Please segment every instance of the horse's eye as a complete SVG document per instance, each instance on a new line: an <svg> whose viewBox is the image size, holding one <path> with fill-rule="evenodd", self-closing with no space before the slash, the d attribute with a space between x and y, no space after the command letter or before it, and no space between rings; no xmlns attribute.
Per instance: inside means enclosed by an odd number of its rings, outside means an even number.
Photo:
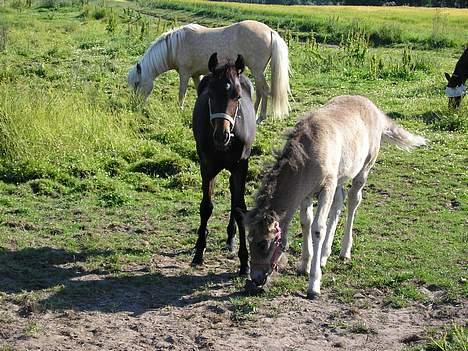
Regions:
<svg viewBox="0 0 468 351"><path fill-rule="evenodd" d="M225 87L227 92L231 87L231 84L230 83L226 83L226 86Z"/></svg>

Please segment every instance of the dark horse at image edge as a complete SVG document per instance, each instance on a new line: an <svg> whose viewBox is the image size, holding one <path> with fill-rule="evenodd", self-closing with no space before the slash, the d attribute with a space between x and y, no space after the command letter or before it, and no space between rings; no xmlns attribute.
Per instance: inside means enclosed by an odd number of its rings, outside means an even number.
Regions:
<svg viewBox="0 0 468 351"><path fill-rule="evenodd" d="M200 164L203 196L200 206L200 223L193 261L192 265L203 265L203 257L206 246L206 240L208 233L207 224L213 210L213 204L212 199L216 177L221 170L225 169L230 172L229 184L231 196L231 210L229 223L227 227L227 248L233 252L236 229L236 223L239 230L239 249L238 254L240 261L239 275L245 275L249 274L248 256L243 215L246 210L244 197L249 158L256 131L256 119L252 97L253 85L242 73L245 67L243 57L239 54L236 61L219 64L216 52L209 58L208 67L211 73L204 77L198 87L198 95L193 112L193 132Z"/></svg>
<svg viewBox="0 0 468 351"><path fill-rule="evenodd" d="M463 53L457 62L454 71L451 75L446 72L445 76L448 82L445 91L446 94L449 99L449 107L455 108L459 108L462 98L466 92L466 88L464 84L468 78L468 48L465 48Z"/></svg>

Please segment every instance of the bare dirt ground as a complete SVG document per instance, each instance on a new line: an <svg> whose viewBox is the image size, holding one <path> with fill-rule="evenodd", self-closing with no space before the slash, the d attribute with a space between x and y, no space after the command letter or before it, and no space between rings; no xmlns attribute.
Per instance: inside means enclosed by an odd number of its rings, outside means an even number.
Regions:
<svg viewBox="0 0 468 351"><path fill-rule="evenodd" d="M263 299L257 310L244 313L237 311L233 306L233 300L241 294L233 285L234 274L227 274L224 266L207 266L194 272L188 269L181 270L176 257L156 256L154 266L150 270L139 267L130 267L128 276L120 278L110 277L103 274L77 274L67 282L59 292L54 292L39 302L21 303L0 297L0 350L227 350L400 350L406 346L421 342L431 327L439 328L454 321L463 324L467 316L466 301L453 305L436 303L437 293L433 294L434 304L415 304L407 308L395 309L384 306L380 292L356 296L356 302L351 305L345 305L334 300L326 290L319 300L307 301L302 294L282 296L269 300ZM63 302L67 308L57 308Z"/></svg>

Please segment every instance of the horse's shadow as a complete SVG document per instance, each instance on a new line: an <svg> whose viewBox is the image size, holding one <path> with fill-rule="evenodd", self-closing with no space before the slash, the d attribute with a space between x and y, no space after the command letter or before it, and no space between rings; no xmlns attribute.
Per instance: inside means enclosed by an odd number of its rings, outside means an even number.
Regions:
<svg viewBox="0 0 468 351"><path fill-rule="evenodd" d="M95 256L111 255L114 251L83 251L79 255L60 249L45 247L41 248L29 248L18 251L10 251L0 248L0 292L15 294L26 292L36 292L41 310L58 310L71 309L80 311L127 312L138 315L150 310L159 309L168 306L181 307L208 300L227 300L238 293L217 294L214 297L211 291L224 288L235 275L234 273L209 274L205 275L185 274L166 275L160 272L149 272L145 269L111 275L105 271L90 272L80 268L80 264Z"/></svg>

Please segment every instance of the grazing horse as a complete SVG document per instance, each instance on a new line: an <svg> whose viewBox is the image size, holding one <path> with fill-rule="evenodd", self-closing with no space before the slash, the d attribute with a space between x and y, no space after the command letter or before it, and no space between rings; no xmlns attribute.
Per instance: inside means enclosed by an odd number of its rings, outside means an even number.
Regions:
<svg viewBox="0 0 468 351"><path fill-rule="evenodd" d="M182 108L190 76L197 88L200 76L208 73L206 65L211 54L216 51L223 53L223 57L218 59L229 59L234 60L238 54L242 55L246 65L251 71L255 81L256 94L255 111L257 111L261 101L260 121L266 118L267 108L267 100L270 93L270 89L264 75L267 64L271 60L271 85L272 111L274 117L281 117L288 114L289 68L288 47L278 33L262 23L255 21L247 20L229 26L217 28L209 28L195 24L190 24L162 34L147 50L139 62L133 66L128 75L128 82L130 87L147 98L153 89L153 80L159 75L169 70L174 69L178 71L180 80L179 87L179 103Z"/></svg>
<svg viewBox="0 0 468 351"><path fill-rule="evenodd" d="M207 223L212 213L213 207L212 198L216 176L223 169L229 170L231 174L229 180L231 196L231 211L229 224L227 228L227 246L232 252L237 223L240 241L238 254L240 261L240 275L247 275L249 271L248 262L248 255L243 218L246 207L244 198L246 177L248 169L248 160L256 131L255 113L252 99L253 85L242 73L245 67L243 57L239 54L234 64L230 60L225 64L218 65L217 53L213 53L209 60L208 66L211 73L204 77L198 88L198 95L193 112L193 132L200 164L203 196L200 206L200 225L198 231L198 238L192 265L201 265L206 246L207 228Z"/></svg>
<svg viewBox="0 0 468 351"><path fill-rule="evenodd" d="M466 91L465 83L468 78L468 48L466 48L456 64L453 74L451 76L445 71L445 76L448 82L445 91L446 94L449 99L449 107L455 108L459 108L462 98Z"/></svg>
<svg viewBox="0 0 468 351"><path fill-rule="evenodd" d="M246 287L259 287L266 283L268 277L277 266L280 258L287 246L287 233L289 224L296 210L300 205L300 218L303 238L302 259L298 267L299 273L310 274L307 298L313 298L320 295L321 267L324 267L330 254L334 234L345 196L343 186L348 179L353 181L348 193L348 214L340 257L347 259L351 259L352 227L356 210L362 199L362 190L366 182L369 172L376 160L382 139L390 142L405 150L425 144L425 139L420 136L415 136L396 124L382 112L367 98L359 96L340 96L333 99L320 109L307 115L298 122L288 137L283 151L278 155L274 164L266 173L255 199L255 206L247 215L245 221L249 234L251 281ZM317 213L314 218L312 203L314 196L318 197Z"/></svg>

